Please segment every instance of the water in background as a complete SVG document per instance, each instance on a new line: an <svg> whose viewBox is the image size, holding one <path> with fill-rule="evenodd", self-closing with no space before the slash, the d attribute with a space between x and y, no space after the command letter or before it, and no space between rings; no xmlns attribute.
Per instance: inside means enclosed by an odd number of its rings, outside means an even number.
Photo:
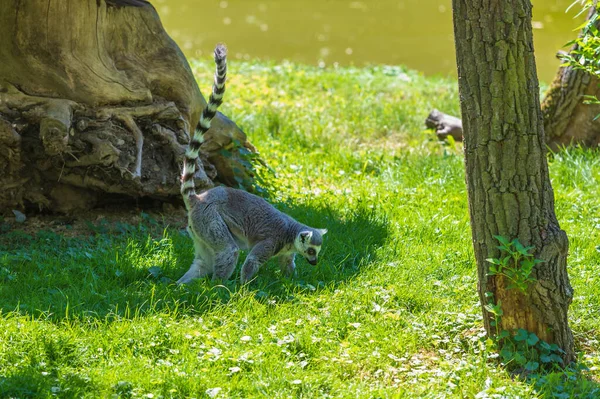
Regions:
<svg viewBox="0 0 600 399"><path fill-rule="evenodd" d="M289 60L310 64L331 65L335 63L361 65L372 63L401 64L428 74L456 75L451 8L451 0L229 0L152 0L168 32L190 58L208 56L218 41L228 44L231 58ZM555 53L578 34L572 30L582 23L582 18L573 19L579 10L565 11L573 0L534 0L534 36L539 78L549 83L559 64Z"/></svg>

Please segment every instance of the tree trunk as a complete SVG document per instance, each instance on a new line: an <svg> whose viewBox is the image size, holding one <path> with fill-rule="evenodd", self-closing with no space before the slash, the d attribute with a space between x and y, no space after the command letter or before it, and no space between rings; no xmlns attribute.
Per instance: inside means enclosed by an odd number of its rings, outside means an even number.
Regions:
<svg viewBox="0 0 600 399"><path fill-rule="evenodd" d="M539 100L539 89L533 50L531 19L531 4L529 0L453 0L453 10L461 108L463 119L466 175L473 243L479 278L478 289L483 311L485 328L491 337L497 333L492 326L493 316L483 307L489 303L488 292L496 304L500 303L504 314L501 320L500 330L514 331L519 328L533 332L541 339L558 345L566 352L565 360L570 361L574 357L573 337L567 321L567 311L573 295L566 269L568 241L565 231L561 230L554 212L554 198L547 167L543 121ZM532 274L536 281L529 285L526 295L507 287L507 282L499 276L490 276L488 258L499 258L495 235L518 239L522 244L534 247L535 257L544 261L535 267Z"/></svg>
<svg viewBox="0 0 600 399"><path fill-rule="evenodd" d="M584 95L600 96L600 80L583 70L564 65L559 70L546 94L542 104L542 109L546 134L548 143L553 150L563 146L576 144L588 147L597 147L600 143L600 119L595 119L600 112L600 105L583 104ZM596 7L592 7L588 16L589 20L595 13ZM600 19L593 24L600 30ZM575 44L570 51L577 50L579 45Z"/></svg>
<svg viewBox="0 0 600 399"><path fill-rule="evenodd" d="M165 32L153 7L144 0L57 0L2 0L0 4L0 150L0 211L30 205L67 212L76 208L88 208L98 201L113 197L151 197L168 200L179 197L179 174L185 148L205 103L187 61L178 47ZM219 181L229 185L251 185L251 173L240 147L254 150L241 130L220 113L206 136L199 176L205 186Z"/></svg>

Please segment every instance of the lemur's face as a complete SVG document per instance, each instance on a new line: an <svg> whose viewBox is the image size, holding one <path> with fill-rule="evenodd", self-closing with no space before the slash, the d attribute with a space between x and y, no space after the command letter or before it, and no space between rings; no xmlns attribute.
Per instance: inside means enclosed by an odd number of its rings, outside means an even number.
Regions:
<svg viewBox="0 0 600 399"><path fill-rule="evenodd" d="M313 230L309 230L301 231L296 238L295 243L296 250L312 265L316 265L318 262L318 255L321 249L322 241L322 236L328 231L325 229L315 229Z"/></svg>

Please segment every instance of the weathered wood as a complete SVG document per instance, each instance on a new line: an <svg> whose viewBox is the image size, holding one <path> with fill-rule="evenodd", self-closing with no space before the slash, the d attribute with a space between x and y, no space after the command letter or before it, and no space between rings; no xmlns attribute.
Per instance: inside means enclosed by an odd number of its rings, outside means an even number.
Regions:
<svg viewBox="0 0 600 399"><path fill-rule="evenodd" d="M0 117L0 184L2 196L14 202L22 201L22 192L21 188L29 179L25 177L21 177L20 174L23 164L21 160L21 137L10 123Z"/></svg>
<svg viewBox="0 0 600 399"><path fill-rule="evenodd" d="M134 6L138 7L145 6L149 4L149 2L145 0L107 0L107 4L117 6Z"/></svg>
<svg viewBox="0 0 600 399"><path fill-rule="evenodd" d="M2 0L0 4L0 118L0 145L7 147L0 151L0 157L9 164L12 172L1 177L4 187L14 187L0 192L0 211L28 205L65 210L68 206L61 202L60 195L70 190L53 188L65 184L88 192L91 205L101 200L105 191L135 197L148 196L168 200L179 200L179 176L183 152L206 101L201 94L189 65L178 47L165 32L153 5L143 0L57 0ZM252 148L243 132L220 113L207 134L201 155L201 166L206 166L203 182L217 182L250 188L252 184L252 172L233 143L240 143L242 147ZM233 155L225 158L221 150L227 146ZM74 201L74 207L83 207L82 201Z"/></svg>
<svg viewBox="0 0 600 399"><path fill-rule="evenodd" d="M478 287L487 333L493 336L497 330L490 325L494 317L483 307L492 299L496 304L501 301L504 314L501 320L500 330L523 328L536 334L541 339L558 344L566 352L565 361L574 359L573 336L568 325L567 312L573 293L566 270L568 247L567 235L560 227L554 211L554 197L548 173L543 122L539 99L539 89L533 50L531 19L531 4L529 0L490 1L472 0L453 0L453 12L462 116L463 120L466 175L473 242L479 281ZM534 246L535 256L545 262L535 266L532 276L537 280L529 288L526 294L506 289L507 281L498 276L489 276L489 264L486 259L499 257L495 235L519 239L525 246Z"/></svg>

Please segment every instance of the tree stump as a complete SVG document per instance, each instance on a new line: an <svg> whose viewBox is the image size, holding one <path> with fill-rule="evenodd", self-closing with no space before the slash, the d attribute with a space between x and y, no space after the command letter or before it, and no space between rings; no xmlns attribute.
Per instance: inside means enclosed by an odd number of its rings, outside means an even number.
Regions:
<svg viewBox="0 0 600 399"><path fill-rule="evenodd" d="M164 30L155 9L144 0L26 0L2 0L0 6L0 155L0 211L31 206L64 212L89 208L110 198L128 197L132 198L149 197L165 200L179 199L179 176L185 148L206 104L184 55ZM245 157L255 150L239 128L222 114L218 114L202 148L199 186L218 182L250 189L252 183L252 172Z"/></svg>

